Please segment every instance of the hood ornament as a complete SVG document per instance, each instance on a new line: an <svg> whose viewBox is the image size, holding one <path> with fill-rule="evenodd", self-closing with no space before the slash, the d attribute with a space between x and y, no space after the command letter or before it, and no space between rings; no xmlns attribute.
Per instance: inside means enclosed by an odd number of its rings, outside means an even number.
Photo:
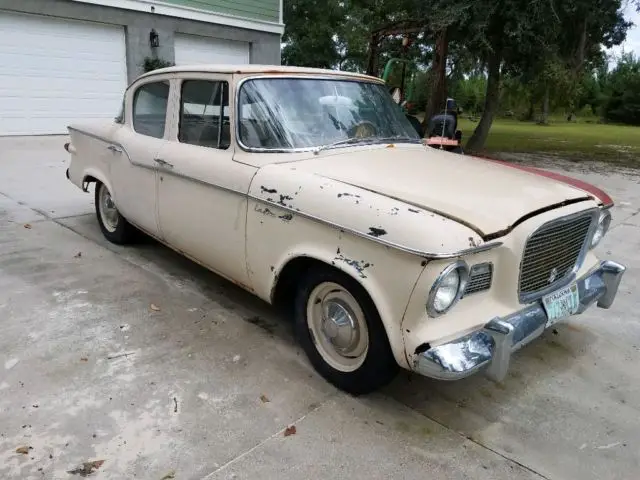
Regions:
<svg viewBox="0 0 640 480"><path fill-rule="evenodd" d="M553 268L550 273L549 280L548 278L548 283L551 284L555 281L558 275L558 270L557 268Z"/></svg>

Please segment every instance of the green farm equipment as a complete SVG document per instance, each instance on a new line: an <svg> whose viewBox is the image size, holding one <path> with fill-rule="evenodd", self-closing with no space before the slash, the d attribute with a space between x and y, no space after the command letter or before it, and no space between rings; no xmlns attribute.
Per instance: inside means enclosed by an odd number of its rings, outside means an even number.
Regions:
<svg viewBox="0 0 640 480"><path fill-rule="evenodd" d="M415 117L415 113L417 106L413 98L417 69L414 63L402 58L390 58L385 66L382 78L388 86L389 92L397 103L400 105L407 117L421 137L425 135L420 121Z"/></svg>

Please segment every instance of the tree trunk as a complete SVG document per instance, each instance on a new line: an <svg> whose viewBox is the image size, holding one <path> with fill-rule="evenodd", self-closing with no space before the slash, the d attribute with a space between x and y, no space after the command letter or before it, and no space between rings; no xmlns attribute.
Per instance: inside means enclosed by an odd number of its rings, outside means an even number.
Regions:
<svg viewBox="0 0 640 480"><path fill-rule="evenodd" d="M369 55L366 73L367 75L376 76L378 55L378 50L380 38L377 34L372 34L369 43Z"/></svg>
<svg viewBox="0 0 640 480"><path fill-rule="evenodd" d="M447 28L437 32L432 63L429 77L430 79L430 95L425 110L425 116L422 124L425 132L428 127L429 119L441 109L443 108L446 97L446 63L448 51L448 47Z"/></svg>
<svg viewBox="0 0 640 480"><path fill-rule="evenodd" d="M532 94L530 99L529 106L529 107L525 120L529 121L533 121L534 120L535 108L535 100L533 95Z"/></svg>
<svg viewBox="0 0 640 480"><path fill-rule="evenodd" d="M547 125L548 123L549 109L549 98L550 92L549 93L549 88L548 84L545 88L545 91L543 101L542 111L539 123L543 125Z"/></svg>
<svg viewBox="0 0 640 480"><path fill-rule="evenodd" d="M466 150L472 151L478 151L483 148L490 130L494 117L499 105L500 77L501 51L495 50L489 55L488 68L488 75L485 100L483 113L480 121L466 145Z"/></svg>
<svg viewBox="0 0 640 480"><path fill-rule="evenodd" d="M575 57L573 70L576 75L583 67L585 59L587 46L587 18L585 17L583 21L580 37Z"/></svg>

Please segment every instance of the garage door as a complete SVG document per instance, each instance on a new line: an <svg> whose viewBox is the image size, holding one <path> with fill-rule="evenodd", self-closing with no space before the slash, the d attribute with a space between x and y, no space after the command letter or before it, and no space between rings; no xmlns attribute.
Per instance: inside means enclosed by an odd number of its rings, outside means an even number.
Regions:
<svg viewBox="0 0 640 480"><path fill-rule="evenodd" d="M58 134L66 132L67 124L80 120L114 118L118 113L126 84L126 58L124 28L41 16L13 14L0 11L0 135Z"/></svg>
<svg viewBox="0 0 640 480"><path fill-rule="evenodd" d="M175 38L175 61L177 65L210 64L249 64L249 43L245 42L225 40L207 37L177 34Z"/></svg>

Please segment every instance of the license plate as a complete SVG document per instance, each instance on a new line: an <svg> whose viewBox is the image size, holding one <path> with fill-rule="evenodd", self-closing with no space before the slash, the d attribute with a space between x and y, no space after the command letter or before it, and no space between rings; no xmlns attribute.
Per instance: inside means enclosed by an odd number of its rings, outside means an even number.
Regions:
<svg viewBox="0 0 640 480"><path fill-rule="evenodd" d="M543 305L547 314L548 319L546 324L546 328L551 326L561 319L572 315L577 312L579 305L579 294L577 284L573 284L550 294L542 298Z"/></svg>

